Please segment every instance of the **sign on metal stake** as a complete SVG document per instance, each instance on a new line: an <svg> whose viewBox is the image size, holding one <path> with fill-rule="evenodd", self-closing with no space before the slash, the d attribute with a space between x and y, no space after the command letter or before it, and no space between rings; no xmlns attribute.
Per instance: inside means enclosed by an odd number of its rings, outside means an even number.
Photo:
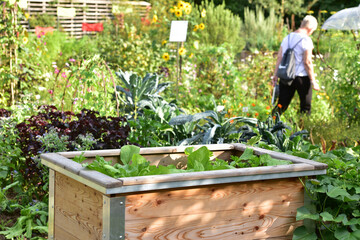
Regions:
<svg viewBox="0 0 360 240"><path fill-rule="evenodd" d="M172 21L171 24L169 42L177 42L177 68L176 66L177 71L176 96L177 99L178 97L178 90L179 82L181 79L181 74L180 70L181 68L180 64L181 64L179 53L180 42L185 42L186 40L187 35L188 21Z"/></svg>

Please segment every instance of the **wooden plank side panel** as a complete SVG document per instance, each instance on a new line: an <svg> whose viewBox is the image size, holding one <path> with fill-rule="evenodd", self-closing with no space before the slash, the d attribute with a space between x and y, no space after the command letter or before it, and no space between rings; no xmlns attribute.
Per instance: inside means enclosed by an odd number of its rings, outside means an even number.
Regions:
<svg viewBox="0 0 360 240"><path fill-rule="evenodd" d="M57 172L55 176L55 212L54 216L55 222L55 239L68 239L67 235L72 236L80 240L85 239L90 240L101 239L102 229L102 209L103 205L102 200L102 194L85 185Z"/></svg>
<svg viewBox="0 0 360 240"><path fill-rule="evenodd" d="M64 230L61 226L57 225L55 225L55 232L54 232L56 237L53 239L58 240L62 239L71 240L78 240L77 236L76 238L76 233L69 233L68 230Z"/></svg>
<svg viewBox="0 0 360 240"><path fill-rule="evenodd" d="M304 204L303 188L298 178L218 185L193 189L183 189L131 195L126 197L126 235L128 239L246 239L287 238L291 239L292 233L296 227L303 223L296 221L296 210Z"/></svg>

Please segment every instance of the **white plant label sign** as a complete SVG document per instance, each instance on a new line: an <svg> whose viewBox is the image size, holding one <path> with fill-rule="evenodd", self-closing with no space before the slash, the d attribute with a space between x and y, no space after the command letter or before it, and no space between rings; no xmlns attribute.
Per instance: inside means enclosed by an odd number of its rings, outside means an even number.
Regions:
<svg viewBox="0 0 360 240"><path fill-rule="evenodd" d="M172 21L171 24L170 35L169 42L185 42L186 40L187 35L188 21Z"/></svg>

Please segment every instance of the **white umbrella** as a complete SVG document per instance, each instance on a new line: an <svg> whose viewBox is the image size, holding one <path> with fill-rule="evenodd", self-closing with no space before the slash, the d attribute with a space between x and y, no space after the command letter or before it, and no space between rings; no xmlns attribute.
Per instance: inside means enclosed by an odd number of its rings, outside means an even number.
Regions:
<svg viewBox="0 0 360 240"><path fill-rule="evenodd" d="M360 6L356 7L344 9L336 13L326 20L322 26L322 29L328 30L327 29L348 30L356 30L360 29Z"/></svg>

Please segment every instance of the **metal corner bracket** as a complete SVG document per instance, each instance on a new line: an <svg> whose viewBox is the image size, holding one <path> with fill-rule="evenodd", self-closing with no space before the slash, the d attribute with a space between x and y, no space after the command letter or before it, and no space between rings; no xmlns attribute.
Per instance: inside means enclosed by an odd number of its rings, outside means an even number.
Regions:
<svg viewBox="0 0 360 240"><path fill-rule="evenodd" d="M125 240L125 204L126 198L125 196L115 197L109 197L103 194L103 223L102 240Z"/></svg>

